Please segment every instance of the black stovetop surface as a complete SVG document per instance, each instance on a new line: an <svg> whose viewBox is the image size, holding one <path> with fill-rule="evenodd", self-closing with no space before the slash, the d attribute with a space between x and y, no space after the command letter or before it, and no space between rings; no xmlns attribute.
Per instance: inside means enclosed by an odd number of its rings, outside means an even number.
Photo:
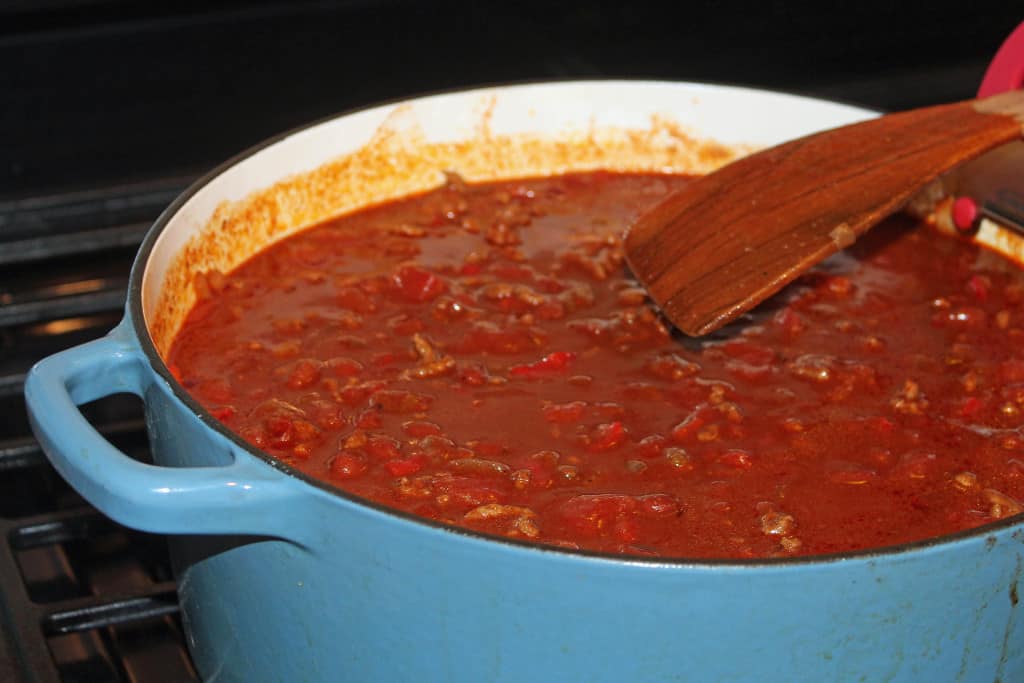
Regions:
<svg viewBox="0 0 1024 683"><path fill-rule="evenodd" d="M930 3L926 9L870 0L839 9L807 1L655 3L565 2L472 3L449 0L347 0L336 2L178 2L170 6L101 0L9 0L0 4L0 525L0 682L189 681L195 678L184 644L164 538L125 530L92 510L53 473L29 431L20 389L26 371L40 357L102 335L119 320L132 254L149 224L191 178L264 137L327 115L381 100L455 87L537 79L638 77L725 82L801 92L887 110L970 97L1000 42L1024 17L1011 3ZM128 453L148 457L141 407L135 399L115 397L87 407L93 423Z"/></svg>

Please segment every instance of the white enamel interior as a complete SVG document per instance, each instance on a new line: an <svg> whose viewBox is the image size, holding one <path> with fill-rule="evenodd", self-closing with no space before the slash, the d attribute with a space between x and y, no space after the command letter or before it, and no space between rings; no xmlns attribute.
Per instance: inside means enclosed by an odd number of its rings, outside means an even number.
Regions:
<svg viewBox="0 0 1024 683"><path fill-rule="evenodd" d="M232 165L199 189L171 218L155 244L146 265L142 286L142 305L147 325L151 323L170 264L188 241L201 232L222 202L238 200L296 174L310 171L370 144L383 124L394 130L417 129L426 143L479 139L485 111L489 134L534 134L555 136L599 126L643 130L652 126L652 116L673 121L696 138L713 140L727 145L768 146L802 135L872 117L869 110L808 98L743 88L687 83L636 81L585 81L487 88L426 97L355 112L309 127L287 136ZM540 174L554 169L535 169Z"/></svg>

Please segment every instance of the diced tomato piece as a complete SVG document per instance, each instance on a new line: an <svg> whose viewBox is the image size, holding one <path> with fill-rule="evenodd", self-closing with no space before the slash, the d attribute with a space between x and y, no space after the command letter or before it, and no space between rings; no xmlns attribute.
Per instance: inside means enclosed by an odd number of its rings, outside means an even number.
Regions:
<svg viewBox="0 0 1024 683"><path fill-rule="evenodd" d="M636 510L638 505L637 500L632 496L621 494L583 494L572 497L560 505L560 513L567 524L582 534L593 535L612 525L615 520Z"/></svg>
<svg viewBox="0 0 1024 683"><path fill-rule="evenodd" d="M369 438L364 448L371 455L379 459L388 460L399 458L401 454L400 448L401 444L395 439L381 435L377 435Z"/></svg>
<svg viewBox="0 0 1024 683"><path fill-rule="evenodd" d="M392 476L405 476L413 474L423 469L427 463L427 458L422 455L415 455L407 458L385 461L384 466Z"/></svg>
<svg viewBox="0 0 1024 683"><path fill-rule="evenodd" d="M984 407L984 403L979 398L972 396L968 396L961 404L960 414L965 417L970 417L975 415Z"/></svg>
<svg viewBox="0 0 1024 683"><path fill-rule="evenodd" d="M627 431L622 422L618 421L600 424L596 426L588 438L587 447L589 451L606 451L617 447L626 439Z"/></svg>
<svg viewBox="0 0 1024 683"><path fill-rule="evenodd" d="M309 421L300 419L293 421L292 430L296 440L303 442L308 442L318 437L320 433L319 429Z"/></svg>
<svg viewBox="0 0 1024 683"><path fill-rule="evenodd" d="M383 422L380 411L372 408L360 412L355 421L356 426L361 429L373 429L381 427Z"/></svg>
<svg viewBox="0 0 1024 683"><path fill-rule="evenodd" d="M488 374L485 368L482 365L476 364L460 367L458 371L458 375L461 382L469 386L481 386L487 382Z"/></svg>
<svg viewBox="0 0 1024 683"><path fill-rule="evenodd" d="M382 381L372 381L346 387L341 390L341 398L344 403L351 406L359 405L365 402L367 398L376 392L382 390L386 383Z"/></svg>
<svg viewBox="0 0 1024 683"><path fill-rule="evenodd" d="M293 423L291 419L279 416L271 416L265 419L264 423L268 433L272 436L280 440L290 436L293 428Z"/></svg>
<svg viewBox="0 0 1024 683"><path fill-rule="evenodd" d="M325 365L335 376L345 378L359 375L363 369L363 365L354 359L342 357L337 357L327 361Z"/></svg>
<svg viewBox="0 0 1024 683"><path fill-rule="evenodd" d="M329 470L332 477L343 480L352 479L358 477L363 474L368 470L368 465L362 457L355 453L340 453L334 457L330 465Z"/></svg>
<svg viewBox="0 0 1024 683"><path fill-rule="evenodd" d="M684 442L694 437L697 433L714 415L714 410L706 404L700 404L685 418L674 427L672 429L670 434L672 439L677 442Z"/></svg>
<svg viewBox="0 0 1024 683"><path fill-rule="evenodd" d="M323 399L318 399L311 402L310 413L316 425L322 429L335 430L340 429L345 423L345 417L340 405L331 400Z"/></svg>
<svg viewBox="0 0 1024 683"><path fill-rule="evenodd" d="M704 425L705 420L699 413L695 411L688 416L674 427L671 432L672 438L676 441L680 442L688 439L695 434Z"/></svg>
<svg viewBox="0 0 1024 683"><path fill-rule="evenodd" d="M414 266L403 266L397 273L393 279L400 295L409 302L418 303L432 300L444 293L448 290L448 285L442 278L424 269Z"/></svg>
<svg viewBox="0 0 1024 683"><path fill-rule="evenodd" d="M307 387L315 383L320 378L320 370L323 364L318 360L310 358L305 358L297 361L293 366L287 381L287 385L293 389L299 389Z"/></svg>
<svg viewBox="0 0 1024 683"><path fill-rule="evenodd" d="M419 445L423 452L441 459L448 460L453 458L462 457L471 458L475 456L474 452L466 448L457 446L452 440L440 435L427 435L422 438Z"/></svg>
<svg viewBox="0 0 1024 683"><path fill-rule="evenodd" d="M733 468L741 470L750 469L753 465L753 460L748 452L738 449L733 449L725 452L718 457L718 462Z"/></svg>
<svg viewBox="0 0 1024 683"><path fill-rule="evenodd" d="M532 454L522 466L531 473L531 483L534 484L546 485L550 480L560 460L560 454L554 451L546 450Z"/></svg>
<svg viewBox="0 0 1024 683"><path fill-rule="evenodd" d="M568 366L576 357L574 353L565 351L554 352L533 363L520 365L511 366L508 371L509 375L521 377L533 377L542 376L546 374L557 373L565 370Z"/></svg>
<svg viewBox="0 0 1024 683"><path fill-rule="evenodd" d="M546 335L535 328L522 326L502 327L490 321L475 321L465 335L460 339L454 341L445 347L457 353L474 353L481 352L501 354L516 354L537 349L546 341Z"/></svg>

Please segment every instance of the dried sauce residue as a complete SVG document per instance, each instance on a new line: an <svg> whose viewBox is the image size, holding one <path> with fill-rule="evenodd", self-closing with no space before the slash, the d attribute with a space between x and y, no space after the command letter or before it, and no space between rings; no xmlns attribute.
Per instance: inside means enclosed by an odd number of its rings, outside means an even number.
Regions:
<svg viewBox="0 0 1024 683"><path fill-rule="evenodd" d="M493 96L483 99L473 138L451 142L429 142L406 104L397 106L365 146L309 172L292 175L241 200L221 204L199 233L192 238L169 268L156 306L146 312L148 326L158 351L165 356L172 338L197 299L193 281L196 275L208 271L229 272L262 248L301 229L360 208L431 189L443 183L445 170L454 170L469 181L496 180L602 169L617 171L707 173L749 150L698 139L667 116L653 116L648 129L638 130L591 126L554 137L528 134L504 135L492 133L491 121L495 103Z"/></svg>

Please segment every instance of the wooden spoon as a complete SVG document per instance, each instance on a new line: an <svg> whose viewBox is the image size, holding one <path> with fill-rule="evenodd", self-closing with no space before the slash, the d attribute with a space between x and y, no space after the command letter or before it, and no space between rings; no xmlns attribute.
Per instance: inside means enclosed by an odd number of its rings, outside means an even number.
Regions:
<svg viewBox="0 0 1024 683"><path fill-rule="evenodd" d="M802 273L835 252L851 245L861 234L906 203L922 187L952 167L1024 134L1024 89L980 99L893 114L807 136L740 159L711 174L698 178L640 217L625 236L625 254L630 267L669 320L688 335L699 336L715 330L757 305Z"/></svg>

